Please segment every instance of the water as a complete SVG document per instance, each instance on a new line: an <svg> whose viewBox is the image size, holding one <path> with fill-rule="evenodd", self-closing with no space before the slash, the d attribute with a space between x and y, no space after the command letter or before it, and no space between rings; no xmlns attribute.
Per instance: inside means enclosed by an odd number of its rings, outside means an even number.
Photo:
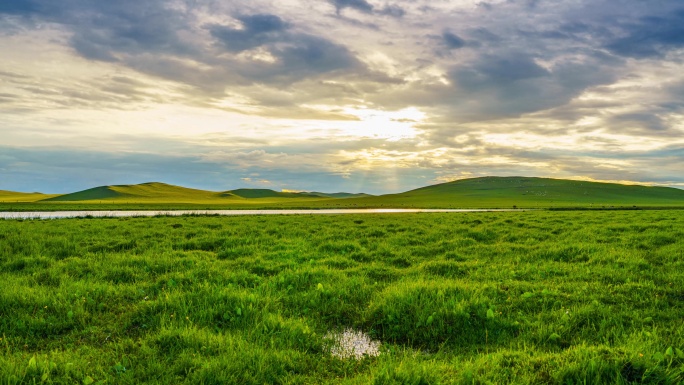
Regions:
<svg viewBox="0 0 684 385"><path fill-rule="evenodd" d="M369 335L363 332L347 329L343 331L335 333L330 333L324 337L331 341L332 345L329 350L331 355L342 359L348 359L352 358L358 360L367 357L374 357L380 355L380 342L372 340Z"/></svg>
<svg viewBox="0 0 684 385"><path fill-rule="evenodd" d="M215 215L228 216L251 215L317 215L360 214L381 214L404 213L457 213L480 212L525 211L513 209L323 209L319 210L311 209L304 210L180 210L158 211L66 211L40 212L0 212L0 219L57 219L64 218L97 217L111 218L132 217L175 216L190 215Z"/></svg>

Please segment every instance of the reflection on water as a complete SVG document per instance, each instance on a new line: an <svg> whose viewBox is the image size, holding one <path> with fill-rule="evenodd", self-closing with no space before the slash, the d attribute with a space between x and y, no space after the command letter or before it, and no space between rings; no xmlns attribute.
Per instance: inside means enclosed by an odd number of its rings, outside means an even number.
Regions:
<svg viewBox="0 0 684 385"><path fill-rule="evenodd" d="M109 217L113 218L124 217L143 217L166 216L199 215L219 215L224 216L247 215L311 215L334 214L362 214L385 213L456 213L502 211L523 211L525 210L503 209L323 209L319 210L311 209L306 210L181 210L159 211L65 211L43 212L0 212L0 218L5 219L50 219L67 218L90 217Z"/></svg>

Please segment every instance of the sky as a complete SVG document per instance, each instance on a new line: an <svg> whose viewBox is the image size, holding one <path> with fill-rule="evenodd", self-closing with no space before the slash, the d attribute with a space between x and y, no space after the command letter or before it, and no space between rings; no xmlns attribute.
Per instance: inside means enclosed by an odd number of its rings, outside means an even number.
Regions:
<svg viewBox="0 0 684 385"><path fill-rule="evenodd" d="M337 192L392 193L458 179L483 176L531 176L663 185L684 188L684 3L680 0L285 0L114 0L1 0L0 11L0 190L66 193L102 185L142 183L156 181L218 191L242 187Z"/></svg>

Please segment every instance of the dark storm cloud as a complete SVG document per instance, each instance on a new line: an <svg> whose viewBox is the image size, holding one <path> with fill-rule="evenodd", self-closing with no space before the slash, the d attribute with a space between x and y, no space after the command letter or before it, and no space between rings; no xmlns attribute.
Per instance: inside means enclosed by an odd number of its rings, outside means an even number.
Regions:
<svg viewBox="0 0 684 385"><path fill-rule="evenodd" d="M1 2L0 3L0 13L15 14L22 15L31 14L39 11L39 7L37 3L33 1L29 0L6 0Z"/></svg>
<svg viewBox="0 0 684 385"><path fill-rule="evenodd" d="M405 16L406 12L404 8L396 4L387 4L381 8L377 8L365 0L328 0L335 7L337 15L340 15L343 10L348 8L353 9L366 14L374 14L384 16L388 16L396 18L401 18Z"/></svg>
<svg viewBox="0 0 684 385"><path fill-rule="evenodd" d="M674 49L684 47L684 8L678 0L662 0L643 2L606 0L586 1L553 1L510 0L497 3L480 3L482 9L486 9L491 21L483 25L496 32L509 28L506 41L521 44L520 37L528 39L529 47L543 47L555 40L567 40L567 44L580 42L596 49L605 49L618 56L637 58L646 58L659 57ZM564 49L570 46L562 45L550 49ZM515 22L520 17L523 21Z"/></svg>
<svg viewBox="0 0 684 385"><path fill-rule="evenodd" d="M659 56L672 49L684 47L684 7L662 15L642 17L635 22L629 22L623 26L624 32L623 36L618 37L609 42L606 46L610 51L618 55L637 58L643 58Z"/></svg>
<svg viewBox="0 0 684 385"><path fill-rule="evenodd" d="M582 64L571 60L560 60L549 68L542 67L531 54L523 52L510 52L494 55L484 55L469 63L455 66L447 73L452 85L438 88L432 91L434 96L431 103L443 103L444 119L467 121L518 116L522 114L539 111L563 105L582 92L588 87L612 82L616 77L607 65L596 59L587 59Z"/></svg>
<svg viewBox="0 0 684 385"><path fill-rule="evenodd" d="M583 41L588 44L593 44L591 40L604 40L612 38L614 36L611 30L613 27L610 23L603 21L589 21L573 20L562 20L555 30L565 36L571 37L579 41Z"/></svg>
<svg viewBox="0 0 684 385"><path fill-rule="evenodd" d="M625 134L633 134L651 136L671 135L676 134L670 125L665 122L661 117L651 112L641 112L639 113L633 113L621 114L611 117L609 121L611 127L615 127L614 131Z"/></svg>
<svg viewBox="0 0 684 385"><path fill-rule="evenodd" d="M457 35L449 31L443 31L442 38L444 43L448 49L458 49L463 47L466 45L466 41Z"/></svg>
<svg viewBox="0 0 684 385"><path fill-rule="evenodd" d="M442 85L436 82L415 82L391 95L377 95L378 104L398 107L405 103L431 109L431 122L437 124L435 129L449 132L460 123L501 118L514 118L524 114L553 109L547 116L555 120L554 114L573 115L577 118L594 114L606 101L593 100L586 107L560 109L588 90L618 81L637 69L624 60L622 56L661 55L684 44L684 12L676 10L674 1L659 1L657 6L649 6L645 3L622 2L617 6L611 2L554 2L536 2L512 1L491 5L469 16L472 21L462 18L459 28L446 27L438 43L441 47L468 48L459 52L459 56L444 55L444 60L432 58L432 63L454 60L445 72L449 85ZM621 123L628 122L634 135L673 132L662 128L672 125L672 119L665 119L667 113L679 110L673 88L666 93L662 90L649 119L632 117L623 122L619 118L609 119L606 130L619 133ZM450 25L459 22L456 15ZM613 106L625 101L611 101ZM449 121L456 124L441 126ZM521 9L531 9L528 14Z"/></svg>
<svg viewBox="0 0 684 385"><path fill-rule="evenodd" d="M237 19L241 21L246 31L251 34L259 34L283 31L283 30L287 29L287 25L279 16L268 14L256 14L254 15L238 16Z"/></svg>
<svg viewBox="0 0 684 385"><path fill-rule="evenodd" d="M159 0L137 1L95 2L80 0L66 0L62 2L43 2L39 0L23 1L11 7L4 6L4 12L20 13L60 24L72 32L68 42L76 52L87 59L118 63L144 73L194 86L197 97L204 98L222 97L227 86L259 84L280 87L326 75L330 78L339 75L359 74L363 76L373 76L348 48L325 37L303 32L295 23L287 21L275 14L261 13L254 14L222 9L223 16L231 16L241 24L242 28L215 23L206 25L196 14L209 3L183 1L172 3ZM246 59L238 55L257 48L272 56L273 61ZM364 7L362 3L339 3L346 7Z"/></svg>
<svg viewBox="0 0 684 385"><path fill-rule="evenodd" d="M258 47L269 43L273 43L281 41L285 39L283 32L288 28L287 24L280 18L275 15L259 14L237 17L242 23L244 29L235 29L230 27L219 25L212 25L208 27L211 35L221 42L230 52L240 52Z"/></svg>
<svg viewBox="0 0 684 385"><path fill-rule="evenodd" d="M405 16L406 14L406 10L401 7L397 5L393 4L390 4L376 12L381 15L385 15L397 18L401 18Z"/></svg>
<svg viewBox="0 0 684 385"><path fill-rule="evenodd" d="M532 58L522 53L515 53L505 56L488 56L482 57L476 65L466 68L458 68L453 72L451 77L461 86L468 90L477 90L483 88L487 88L493 85L504 85L527 80L549 76L550 72L537 64Z"/></svg>
<svg viewBox="0 0 684 385"><path fill-rule="evenodd" d="M479 28L470 29L468 32L471 38L475 39L478 43L478 45L485 44L495 44L503 40L502 38L488 29L483 27L477 27Z"/></svg>
<svg viewBox="0 0 684 385"><path fill-rule="evenodd" d="M114 2L99 2L89 8L85 7L79 12L70 9L70 17L75 24L75 33L72 39L72 46L80 53L86 57L98 60L109 60L119 55L129 55L157 53L180 55L189 55L196 52L190 43L181 39L179 35L188 28L189 21L188 16L177 10L166 8L162 2L125 0Z"/></svg>
<svg viewBox="0 0 684 385"><path fill-rule="evenodd" d="M350 8L366 13L372 13L374 9L373 5L364 0L329 0L335 7L338 13L346 8Z"/></svg>
<svg viewBox="0 0 684 385"><path fill-rule="evenodd" d="M313 36L301 35L294 45L281 49L275 51L278 57L282 58L283 70L290 75L300 73L302 78L311 73L323 73L345 68L352 67L359 64L352 54L344 47L325 39Z"/></svg>
<svg viewBox="0 0 684 385"><path fill-rule="evenodd" d="M235 65L237 72L244 77L260 82L288 83L320 74L346 69L352 69L363 70L363 66L346 47L321 37L308 34L291 31L290 25L275 15L261 14L257 15L243 16L238 18L243 24L243 30L220 25L211 25L207 27L212 35L228 52L240 52L261 47L265 49L276 59L276 63L243 66Z"/></svg>
<svg viewBox="0 0 684 385"><path fill-rule="evenodd" d="M150 0L146 1L126 0L96 2L84 0L65 0L57 2L46 0L11 0L0 3L0 13L18 14L64 25L72 31L71 45L84 57L97 60L114 61L119 53L136 54L157 52L161 53L188 54L193 51L191 46L179 38L178 34L188 27L190 16L178 9L171 9L162 0Z"/></svg>
<svg viewBox="0 0 684 385"><path fill-rule="evenodd" d="M127 0L113 2L21 0L10 7L5 6L7 12L36 13L39 8L52 7L50 12L41 11L42 18L61 23L72 32L70 43L79 54L89 59L121 63L142 72L194 86L211 97L219 97L227 86L261 84L279 87L322 76L341 76L348 80L352 75L356 83L378 82L381 74L371 72L356 56L356 52L324 35L316 35L306 28L310 20L286 19L284 15L266 12L250 13L240 6L224 9L224 16L232 16L243 28L222 23L204 24L196 16L195 11L208 3L190 1L174 3L158 0L143 1ZM499 116L534 111L569 100L587 87L605 83L607 77L581 73L597 63L599 67L598 75L604 75L598 59L571 63L554 57L564 54L562 45L551 41L563 37L595 34L597 22L590 17L586 22L562 15L550 21L541 20L538 30L520 31L516 17L520 9L530 9L530 1L498 4L485 12L493 19L469 22L456 14L450 23L465 24L461 31L441 27L440 47L455 50L473 45L469 59L446 65L448 78L458 85L457 89L436 88L428 91L432 96L440 105L456 103L456 110L462 104L460 90L471 91L476 112L486 113L498 111L496 103L503 103ZM352 9L371 15L388 15L400 17L406 13L400 2L375 5L365 0L328 0L337 10ZM273 62L245 60L237 56L258 48L273 58ZM547 69L538 65L531 57L560 62L563 67ZM520 51L518 57L501 52L502 45ZM390 93L386 87L376 87L377 91L365 86L369 93ZM547 3L539 2L532 12L541 13ZM421 94L420 84L406 93ZM379 95L378 100L386 97L398 100L396 96ZM515 93L523 93L521 97L512 98ZM545 44L551 44L553 48L545 50ZM414 104L410 98L404 98L408 104ZM605 7L599 4L597 8L599 12Z"/></svg>
<svg viewBox="0 0 684 385"><path fill-rule="evenodd" d="M440 35L428 35L435 45L431 52L438 57L423 57L425 64L445 66L444 77L450 84L417 80L407 87L402 85L392 92L368 96L380 106L400 108L404 105L421 106L430 110L432 123L454 122L459 123L519 116L562 106L593 87L612 83L627 73L624 60L604 50L602 44L613 35L619 23L610 24L611 20L607 15L614 9L609 2L561 2L552 7L550 2L511 1L493 5L464 16L454 13L447 18L449 24L435 25L442 30ZM620 20L635 18L629 11ZM454 52L445 55L445 48Z"/></svg>

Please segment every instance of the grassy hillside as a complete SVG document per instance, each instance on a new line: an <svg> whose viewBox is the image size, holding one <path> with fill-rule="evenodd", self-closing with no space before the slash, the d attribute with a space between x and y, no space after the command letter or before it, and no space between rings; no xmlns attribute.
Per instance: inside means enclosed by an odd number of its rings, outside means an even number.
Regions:
<svg viewBox="0 0 684 385"><path fill-rule="evenodd" d="M543 178L515 177L485 177L460 180L421 188L397 194L370 196L365 194L303 192L279 192L268 189L239 189L222 192L214 192L187 188L160 183L148 183L137 185L105 186L65 195L53 197L33 203L0 203L0 210L19 211L27 210L86 209L97 209L107 203L107 209L148 209L155 210L192 209L293 208L513 208L585 208L684 207L684 190L672 188L629 185ZM26 198L23 202L32 202Z"/></svg>
<svg viewBox="0 0 684 385"><path fill-rule="evenodd" d="M248 217L178 217L26 221L4 220L0 226L0 384L431 384L684 384L684 211L545 212ZM332 336L348 328L380 344L377 355L355 358L341 354Z"/></svg>
<svg viewBox="0 0 684 385"><path fill-rule="evenodd" d="M496 207L509 208L515 206L523 208L546 207L592 207L596 208L614 206L626 207L637 206L684 206L684 190L664 187L654 187L544 178L516 177L485 177L461 180L425 187L398 194L383 195L379 197L354 199L354 203L360 206L379 205L395 207L483 207L492 208Z"/></svg>
<svg viewBox="0 0 684 385"><path fill-rule="evenodd" d="M49 196L42 202L54 203L63 202L102 203L144 203L148 204L163 203L193 203L216 204L237 204L241 205L262 204L272 204L285 203L290 199L323 200L341 198L348 198L369 195L363 194L335 193L331 194L314 192L279 192L268 189L239 189L222 192L217 192L194 189L171 185L163 183L154 182L135 185L124 185L102 186L73 193L57 196Z"/></svg>
<svg viewBox="0 0 684 385"><path fill-rule="evenodd" d="M56 196L57 195L53 195L43 194L38 192L28 193L16 192L12 191L0 190L0 202L34 202L42 200Z"/></svg>
<svg viewBox="0 0 684 385"><path fill-rule="evenodd" d="M62 202L97 203L143 203L148 204L171 203L237 204L249 204L245 200L257 199L262 204L266 202L276 203L284 199L293 198L306 198L327 199L331 198L318 195L302 193L284 193L266 189L240 189L222 192L217 192L194 189L160 183L145 183L136 185L126 185L102 186L74 193L53 197L42 201L51 203Z"/></svg>
<svg viewBox="0 0 684 385"><path fill-rule="evenodd" d="M125 185L103 186L51 198L44 201L49 202L97 201L111 200L125 201L184 202L192 202L205 201L241 199L233 194L225 193L220 193L188 188L161 183L146 183L135 185Z"/></svg>

